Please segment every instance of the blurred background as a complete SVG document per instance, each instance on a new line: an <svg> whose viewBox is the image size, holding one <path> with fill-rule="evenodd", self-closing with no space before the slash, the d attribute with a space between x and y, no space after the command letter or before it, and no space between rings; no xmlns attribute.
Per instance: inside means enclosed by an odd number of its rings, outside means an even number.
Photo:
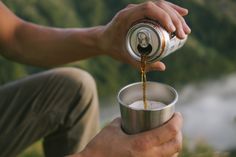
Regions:
<svg viewBox="0 0 236 157"><path fill-rule="evenodd" d="M148 73L148 80L157 81L169 84L177 89L180 95L180 99L177 105L177 110L183 114L185 122L183 132L184 130L185 142L182 157L236 157L236 36L236 1L232 0L190 0L186 1L170 0L173 2L189 9L189 14L186 18L187 23L191 26L192 32L185 46L180 50L162 60L167 66L166 72L152 72ZM26 20L39 24L57 27L88 27L96 25L103 25L110 21L117 11L123 8L130 3L137 3L145 1L143 0L55 0L2 0L6 5L20 17ZM101 110L101 127L119 115L118 103L116 101L116 94L120 88L130 83L140 81L140 77L139 70L133 68L128 65L120 63L104 56L83 61L65 66L73 66L84 69L91 73L96 80L99 93ZM48 69L43 69L10 62L3 58L0 58L0 85ZM40 140L17 157L43 157Z"/></svg>

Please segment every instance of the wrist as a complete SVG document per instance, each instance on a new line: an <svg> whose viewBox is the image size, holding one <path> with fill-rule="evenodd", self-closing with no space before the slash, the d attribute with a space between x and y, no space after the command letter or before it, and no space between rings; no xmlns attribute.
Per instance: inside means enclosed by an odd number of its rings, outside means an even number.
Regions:
<svg viewBox="0 0 236 157"><path fill-rule="evenodd" d="M110 43L106 40L105 33L106 26L96 26L98 27L93 27L94 37L95 44L94 47L96 47L97 51L100 55L109 55L109 54L108 48L109 49L108 45L109 47L108 43Z"/></svg>
<svg viewBox="0 0 236 157"><path fill-rule="evenodd" d="M75 54L75 59L78 60L90 58L96 56L105 54L104 51L103 46L100 44L102 43L101 40L103 32L103 26L96 26L96 27L73 29L66 29L66 31L62 30L65 32L65 38L68 44L68 48L67 50Z"/></svg>

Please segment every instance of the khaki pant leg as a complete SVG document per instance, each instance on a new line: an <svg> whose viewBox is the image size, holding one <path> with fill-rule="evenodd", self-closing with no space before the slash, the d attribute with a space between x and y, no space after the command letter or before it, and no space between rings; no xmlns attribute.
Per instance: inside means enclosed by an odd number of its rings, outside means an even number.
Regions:
<svg viewBox="0 0 236 157"><path fill-rule="evenodd" d="M98 131L98 122L99 118L98 113L98 102L95 82L91 76L88 73L78 69L72 68L59 68L35 75L29 77L0 87L0 157L11 157L15 156L38 139L44 138L44 145L45 155L48 157L61 157L75 152L81 150Z"/></svg>

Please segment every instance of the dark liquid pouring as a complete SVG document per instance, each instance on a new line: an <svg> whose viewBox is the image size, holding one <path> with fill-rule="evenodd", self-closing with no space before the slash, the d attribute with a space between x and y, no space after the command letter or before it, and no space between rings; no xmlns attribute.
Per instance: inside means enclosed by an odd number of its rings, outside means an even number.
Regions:
<svg viewBox="0 0 236 157"><path fill-rule="evenodd" d="M146 75L146 61L147 55L143 54L141 56L141 63L140 67L141 73L141 78L143 89L143 99L144 109L146 110L148 107L146 93L146 80L147 82Z"/></svg>

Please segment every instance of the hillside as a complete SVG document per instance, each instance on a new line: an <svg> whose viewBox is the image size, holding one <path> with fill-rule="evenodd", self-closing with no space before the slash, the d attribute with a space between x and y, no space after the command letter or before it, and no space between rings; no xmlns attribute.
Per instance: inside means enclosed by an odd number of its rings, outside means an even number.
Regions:
<svg viewBox="0 0 236 157"><path fill-rule="evenodd" d="M192 32L186 45L184 48L162 60L167 64L167 70L164 72L152 72L148 74L149 80L161 81L178 87L192 81L197 81L210 78L218 77L227 73L235 72L236 68L236 39L233 34L236 34L236 2L232 0L193 0L183 1L171 0L189 9L190 14L186 17L187 21L192 28ZM33 0L29 1L25 0L3 0L17 15L29 21L49 26L66 27L84 27L107 23L115 14L119 10L125 6L130 2L134 3L141 0L122 0L118 1L110 0L88 0L84 1L68 0ZM86 69L93 74L98 84L99 92L101 96L115 94L120 87L130 82L139 81L140 76L138 70L131 68L130 66L119 63L107 57L100 57L80 62L76 66ZM0 58L0 83L2 84L26 75L32 73L43 70L33 67L27 67L17 64L10 63L4 59Z"/></svg>

